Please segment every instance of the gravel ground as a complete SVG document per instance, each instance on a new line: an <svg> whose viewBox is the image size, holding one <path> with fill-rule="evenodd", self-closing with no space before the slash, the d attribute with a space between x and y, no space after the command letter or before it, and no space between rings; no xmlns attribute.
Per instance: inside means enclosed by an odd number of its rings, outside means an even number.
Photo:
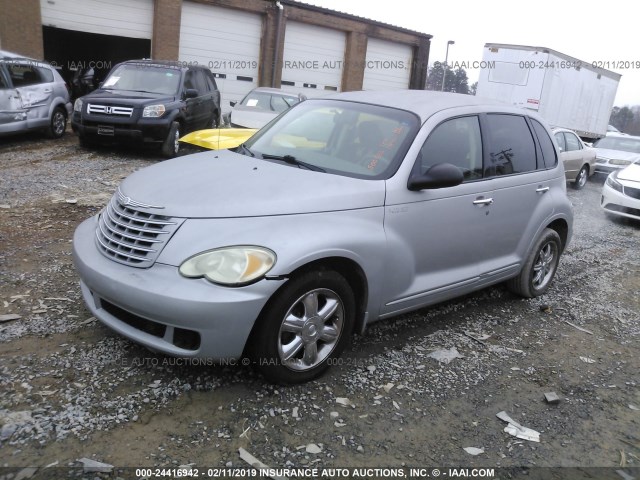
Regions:
<svg viewBox="0 0 640 480"><path fill-rule="evenodd" d="M4 139L0 147L0 319L17 318L0 322L0 468L0 478L65 478L59 467L89 467L90 459L119 467L248 467L238 454L241 447L271 467L313 468L446 466L453 467L640 467L640 296L640 223L608 219L598 206L602 181L592 179L583 191L568 191L576 212L574 239L563 257L554 285L542 299L520 300L500 285L444 304L373 325L362 338L358 336L333 370L318 380L305 385L285 388L268 384L248 366L183 365L181 361L150 352L114 334L93 319L83 305L71 259L71 237L76 224L95 213L107 202L120 180L132 172L161 160L151 152L107 149L82 150L70 133L61 141L50 141L35 135ZM521 424L540 433L539 444L504 433L506 423L495 416L502 411ZM543 398L548 391L560 396L559 404L548 404ZM467 446L483 450L478 456L467 452ZM438 354L448 354L451 360L437 361Z"/></svg>

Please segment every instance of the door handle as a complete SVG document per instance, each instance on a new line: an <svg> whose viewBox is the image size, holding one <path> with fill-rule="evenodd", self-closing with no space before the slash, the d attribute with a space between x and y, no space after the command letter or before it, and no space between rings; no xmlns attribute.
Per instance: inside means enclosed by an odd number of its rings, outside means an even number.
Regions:
<svg viewBox="0 0 640 480"><path fill-rule="evenodd" d="M474 199L473 204L476 205L481 206L493 204L493 198L479 198L475 200Z"/></svg>
<svg viewBox="0 0 640 480"><path fill-rule="evenodd" d="M537 194L538 193L546 193L551 188L547 187L541 187L541 186L536 189Z"/></svg>

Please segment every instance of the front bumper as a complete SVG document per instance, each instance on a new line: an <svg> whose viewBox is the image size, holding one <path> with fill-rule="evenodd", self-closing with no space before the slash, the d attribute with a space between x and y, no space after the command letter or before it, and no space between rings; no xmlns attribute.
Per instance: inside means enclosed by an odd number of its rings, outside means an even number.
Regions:
<svg viewBox="0 0 640 480"><path fill-rule="evenodd" d="M605 183L603 187L601 199L601 207L607 212L611 214L640 220L640 199L635 199L615 190Z"/></svg>
<svg viewBox="0 0 640 480"><path fill-rule="evenodd" d="M148 118L126 119L117 121L112 118L101 118L95 115L90 118L82 118L78 112L74 112L71 120L72 130L82 137L86 137L107 143L119 142L132 143L144 143L159 144L165 141L173 122L165 118L158 119ZM105 135L100 133L112 129L112 134Z"/></svg>
<svg viewBox="0 0 640 480"><path fill-rule="evenodd" d="M92 217L81 224L75 231L73 245L73 259L81 280L82 293L88 308L95 317L110 328L128 338L151 349L175 356L189 358L208 358L216 360L235 359L241 356L252 328L267 301L285 280L263 280L252 285L239 288L227 288L215 285L203 279L188 279L181 276L177 267L158 263L147 269L131 267L117 263L103 256L95 246L95 231L98 217Z"/></svg>

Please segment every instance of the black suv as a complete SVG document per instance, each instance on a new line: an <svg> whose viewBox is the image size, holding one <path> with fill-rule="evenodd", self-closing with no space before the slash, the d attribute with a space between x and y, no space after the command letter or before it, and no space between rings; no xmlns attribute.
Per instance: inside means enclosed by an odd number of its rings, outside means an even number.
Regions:
<svg viewBox="0 0 640 480"><path fill-rule="evenodd" d="M220 96L213 74L205 67L186 65L180 62L145 60L123 62L115 66L98 89L75 101L72 122L73 131L77 133L82 146L90 146L96 143L119 142L154 144L161 146L162 154L167 157L175 156L179 149L179 137L190 131L206 128L218 128L220 121Z"/></svg>

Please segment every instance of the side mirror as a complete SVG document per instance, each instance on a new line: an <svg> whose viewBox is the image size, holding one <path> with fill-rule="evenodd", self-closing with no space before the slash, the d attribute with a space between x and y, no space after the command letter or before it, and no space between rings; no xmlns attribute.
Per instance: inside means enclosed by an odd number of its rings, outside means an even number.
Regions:
<svg viewBox="0 0 640 480"><path fill-rule="evenodd" d="M231 101L229 102L231 107L236 107L234 106L238 103L235 101Z"/></svg>
<svg viewBox="0 0 640 480"><path fill-rule="evenodd" d="M195 98L199 96L199 94L197 90L195 89L186 89L185 94L185 98L188 99Z"/></svg>
<svg viewBox="0 0 640 480"><path fill-rule="evenodd" d="M426 173L410 176L408 183L408 189L412 191L418 191L426 189L436 189L450 187L458 185L462 183L464 179L462 171L457 167L448 163L438 163L429 168Z"/></svg>

